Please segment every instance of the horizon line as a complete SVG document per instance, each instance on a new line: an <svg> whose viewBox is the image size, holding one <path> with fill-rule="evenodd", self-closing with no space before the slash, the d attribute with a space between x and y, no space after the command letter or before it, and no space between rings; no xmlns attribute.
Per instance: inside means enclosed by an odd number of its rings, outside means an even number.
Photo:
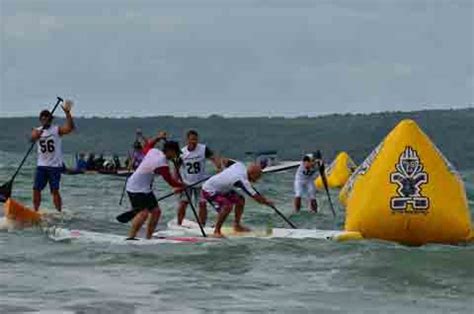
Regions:
<svg viewBox="0 0 474 314"><path fill-rule="evenodd" d="M300 115L228 115L220 113L216 113L207 115L192 114L188 115L173 115L169 114L145 115L108 115L96 114L74 115L74 118L95 119L93 118L102 119L136 119L159 118L175 118L188 119L192 118L205 119L215 118L234 119L259 118L278 119L318 118L334 116L365 116L383 114L412 113L435 111L455 111L474 110L474 104L470 104L463 107L439 108L416 109L412 110L388 110L368 112L340 112ZM37 118L37 116L28 114L26 115L9 115L3 116L4 113L0 114L0 119L31 118Z"/></svg>

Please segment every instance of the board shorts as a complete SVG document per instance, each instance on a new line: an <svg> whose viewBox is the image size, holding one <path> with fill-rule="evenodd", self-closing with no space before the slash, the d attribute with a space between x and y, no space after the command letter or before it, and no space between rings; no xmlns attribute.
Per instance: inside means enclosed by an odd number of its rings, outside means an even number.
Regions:
<svg viewBox="0 0 474 314"><path fill-rule="evenodd" d="M129 192L127 191L130 201L133 210L140 211L146 209L151 212L152 211L157 208L158 208L158 203L156 198L153 192L147 193L135 193Z"/></svg>
<svg viewBox="0 0 474 314"><path fill-rule="evenodd" d="M316 188L314 182L311 180L307 181L295 181L294 183L294 187L295 197L301 198L302 197L306 195L310 200L316 199Z"/></svg>
<svg viewBox="0 0 474 314"><path fill-rule="evenodd" d="M46 186L49 182L50 190L52 191L61 189L60 188L61 174L64 168L60 167L54 167L38 166L36 169L34 181L33 189L38 191L42 191Z"/></svg>
<svg viewBox="0 0 474 314"><path fill-rule="evenodd" d="M220 193L211 194L203 189L200 198L206 200L212 203L216 211L219 212L221 208L230 206L231 207L235 206L233 205L244 204L246 199L237 193L238 192L232 191L224 194Z"/></svg>
<svg viewBox="0 0 474 314"><path fill-rule="evenodd" d="M192 187L186 189L192 201L193 201L200 204L202 203L206 203L206 201L205 199L201 197L202 193L202 188L200 187ZM187 196L185 192L184 191L179 194L178 198L180 202L184 202L188 203L189 202Z"/></svg>

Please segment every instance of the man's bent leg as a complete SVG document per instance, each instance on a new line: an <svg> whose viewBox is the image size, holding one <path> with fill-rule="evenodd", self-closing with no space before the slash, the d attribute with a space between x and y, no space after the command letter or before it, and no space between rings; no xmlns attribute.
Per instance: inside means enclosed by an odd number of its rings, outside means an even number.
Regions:
<svg viewBox="0 0 474 314"><path fill-rule="evenodd" d="M200 222L202 226L205 226L207 219L207 207L205 202L199 202L199 214L198 214Z"/></svg>
<svg viewBox="0 0 474 314"><path fill-rule="evenodd" d="M219 237L223 237L222 233L221 232L221 228L227 217L231 211L232 210L232 206L231 204L227 204L227 205L221 208L217 216L217 219L214 232L214 236Z"/></svg>
<svg viewBox="0 0 474 314"><path fill-rule="evenodd" d="M235 211L234 230L238 232L246 232L250 231L250 229L246 227L244 227L241 223L241 219L244 211L245 203L245 198L238 196L238 200L235 205Z"/></svg>
<svg viewBox="0 0 474 314"><path fill-rule="evenodd" d="M141 212L133 219L131 228L129 232L129 238L131 239L135 238L138 232L139 231L146 220L148 216L148 210L141 210Z"/></svg>
<svg viewBox="0 0 474 314"><path fill-rule="evenodd" d="M155 230L161 215L161 209L158 207L156 207L156 208L152 210L148 223L146 239L151 239Z"/></svg>
<svg viewBox="0 0 474 314"><path fill-rule="evenodd" d="M177 214L177 222L179 226L181 226L186 214L186 210L188 203L185 201L180 201L179 204Z"/></svg>

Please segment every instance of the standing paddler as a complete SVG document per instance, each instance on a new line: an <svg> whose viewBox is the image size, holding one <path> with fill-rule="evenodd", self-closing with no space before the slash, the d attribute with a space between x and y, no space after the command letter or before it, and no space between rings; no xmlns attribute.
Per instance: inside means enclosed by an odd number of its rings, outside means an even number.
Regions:
<svg viewBox="0 0 474 314"><path fill-rule="evenodd" d="M207 213L206 200L200 197L201 193L201 186L194 184L205 179L207 175L206 170L206 160L208 159L212 161L215 166L217 172L221 172L221 164L219 159L208 146L199 142L199 136L197 130L189 130L186 134L187 145L181 149L182 154L180 160L180 173L184 183L187 185L194 185L187 190L192 202L193 195L199 204L199 220L202 226L206 225ZM185 192L182 192L179 197L179 204L177 214L177 221L178 225L181 225L186 213L186 209L189 203L188 199Z"/></svg>
<svg viewBox="0 0 474 314"><path fill-rule="evenodd" d="M294 186L294 191L295 195L294 202L294 208L295 212L299 212L301 208L301 200L304 195L308 198L311 211L317 214L318 208L316 197L316 190L314 182L318 174L318 168L320 161L319 159L315 159L312 155L305 155L298 168L295 175Z"/></svg>
<svg viewBox="0 0 474 314"><path fill-rule="evenodd" d="M53 125L53 114L48 110L41 111L39 118L41 126L32 130L31 137L31 141L37 141L37 165L34 182L33 191L33 205L36 212L41 204L41 192L49 182L50 189L56 210L60 212L62 209L62 199L59 191L60 187L61 173L63 169L63 155L61 141L61 137L71 133L74 129L74 122L71 113L73 102L67 99L62 107L66 117L66 122L61 126Z"/></svg>
<svg viewBox="0 0 474 314"><path fill-rule="evenodd" d="M252 187L251 182L256 182L262 176L262 170L260 166L255 164L251 164L246 168L244 164L240 162L230 162L229 167L217 174L213 176L203 184L202 191L202 198L213 203L215 208L218 213L214 232L214 236L218 237L222 237L221 228L226 218L233 209L235 210L235 219L233 225L235 232L245 232L250 230L241 224L241 219L244 211L245 203L245 198L234 190L239 188L259 203L271 206L274 206L272 202L260 194Z"/></svg>
<svg viewBox="0 0 474 314"><path fill-rule="evenodd" d="M152 189L155 175L160 175L169 185L178 190L184 189L184 184L172 177L167 161L178 158L180 154L180 149L178 143L173 141L167 141L163 147L163 151L153 148L147 153L143 160L133 174L127 179L126 190L128 195L133 209L140 212L133 219L128 239L135 239L138 232L149 216L146 238L149 239L152 237L161 214L161 210Z"/></svg>

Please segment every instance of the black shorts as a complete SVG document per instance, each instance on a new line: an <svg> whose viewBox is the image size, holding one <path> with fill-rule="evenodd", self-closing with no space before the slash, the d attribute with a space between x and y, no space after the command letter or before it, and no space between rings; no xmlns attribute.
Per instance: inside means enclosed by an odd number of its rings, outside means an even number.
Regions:
<svg viewBox="0 0 474 314"><path fill-rule="evenodd" d="M151 211L158 207L158 203L156 198L154 194L152 192L148 193L135 193L127 192L128 195L133 209L137 211L140 211L146 209L149 211Z"/></svg>

